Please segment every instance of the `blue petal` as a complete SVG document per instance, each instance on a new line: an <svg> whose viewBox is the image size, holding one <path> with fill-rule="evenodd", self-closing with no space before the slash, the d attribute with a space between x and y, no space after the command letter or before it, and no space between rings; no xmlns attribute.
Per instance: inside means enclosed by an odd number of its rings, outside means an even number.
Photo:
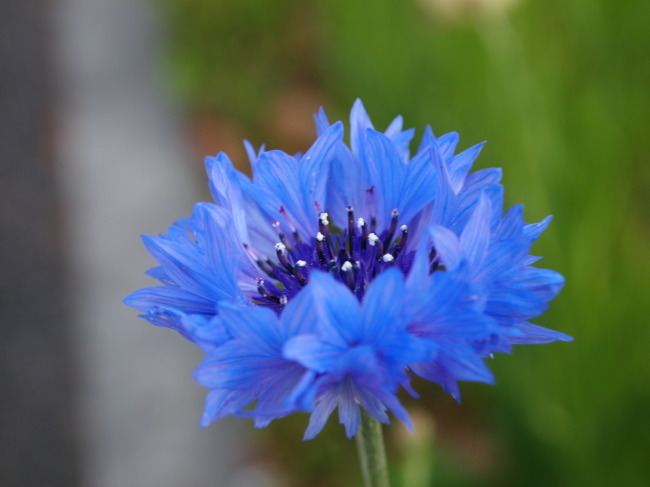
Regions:
<svg viewBox="0 0 650 487"><path fill-rule="evenodd" d="M430 127L428 125L425 129L424 140L428 149L431 163L436 173L437 188L436 189L436 197L432 219L433 223L446 225L452 221L455 210L455 198L447 166L442 157L438 143Z"/></svg>
<svg viewBox="0 0 650 487"><path fill-rule="evenodd" d="M508 325L536 317L548 309L548 304L540 297L529 291L517 286L507 286L503 286L493 287L490 291L486 305L485 312L491 316L495 317L499 322Z"/></svg>
<svg viewBox="0 0 650 487"><path fill-rule="evenodd" d="M289 302L282 314L281 323L283 329L290 330L294 334L298 334L297 330L312 330L316 329L331 342L343 345L359 339L362 328L362 318L360 304L352 292L344 285L336 280L330 275L315 270L310 276L310 283Z"/></svg>
<svg viewBox="0 0 650 487"><path fill-rule="evenodd" d="M439 137L438 140L440 151L444 161L449 162L452 160L459 140L459 134L456 132L450 132Z"/></svg>
<svg viewBox="0 0 650 487"><path fill-rule="evenodd" d="M317 136L321 136L330 126L328 119L323 107L319 107L319 109L317 113L313 115L314 120L316 125L317 132Z"/></svg>
<svg viewBox="0 0 650 487"><path fill-rule="evenodd" d="M332 370L342 354L346 350L339 344L335 344L325 341L314 335L300 335L291 339L284 345L283 352L284 357L298 362L310 369L322 373Z"/></svg>
<svg viewBox="0 0 650 487"><path fill-rule="evenodd" d="M382 400L381 400L375 395L363 389L357 388L356 393L356 398L361 406L366 410L366 412L382 423L388 424L390 421L386 412L386 406Z"/></svg>
<svg viewBox="0 0 650 487"><path fill-rule="evenodd" d="M533 240L537 240L542 233L543 233L550 223L552 219L552 215L549 215L540 222L538 223L526 225L524 227L524 232L527 236Z"/></svg>
<svg viewBox="0 0 650 487"><path fill-rule="evenodd" d="M508 337L509 341L514 344L543 344L555 341L573 341L573 337L565 334L530 323L524 323L526 322L515 325L517 329L521 331L523 336L519 337Z"/></svg>
<svg viewBox="0 0 650 487"><path fill-rule="evenodd" d="M236 172L228 156L224 153L219 153L216 158L206 157L205 162L206 169L210 182L210 190L215 201L222 206L228 209L234 223L237 234L241 241L250 242L247 231L245 207L242 192Z"/></svg>
<svg viewBox="0 0 650 487"><path fill-rule="evenodd" d="M208 317L196 314L191 315L182 315L181 322L188 335L190 336L192 341L202 348L204 352L208 353L231 339L231 336L223 324L222 320L217 316Z"/></svg>
<svg viewBox="0 0 650 487"><path fill-rule="evenodd" d="M243 142L251 168L254 168L257 162L258 156L258 155L251 143L247 140L244 140Z"/></svg>
<svg viewBox="0 0 650 487"><path fill-rule="evenodd" d="M184 313L195 313L207 315L212 315L216 313L215 301L201 297L177 287L161 286L156 286L141 289L131 294L124 299L125 304L141 311L146 312L151 306L159 306L165 308L170 308L178 310Z"/></svg>
<svg viewBox="0 0 650 487"><path fill-rule="evenodd" d="M353 387L351 383L345 382L339 397L339 422L344 425L347 437L350 438L355 435L359 427L361 418L358 404L356 400Z"/></svg>
<svg viewBox="0 0 650 487"><path fill-rule="evenodd" d="M362 164L354 159L352 154L345 144L339 143L337 148L336 155L330 164L330 172L327 187L327 193L328 210L335 221L346 221L347 216L346 208L349 204L361 215L368 215L365 198L367 189L371 186L364 173Z"/></svg>
<svg viewBox="0 0 650 487"><path fill-rule="evenodd" d="M472 346L468 344L448 341L440 344L439 354L436 361L443 368L453 377L457 380L483 382L493 384L494 378L491 372Z"/></svg>
<svg viewBox="0 0 650 487"><path fill-rule="evenodd" d="M204 203L195 205L192 221L196 242L192 241L185 233L172 227L168 236L153 237L143 236L145 246L161 265L166 275L180 287L194 294L213 301L241 299L241 292L237 285L236 279L238 260L231 257L238 254L233 245L233 233L231 221L225 209Z"/></svg>
<svg viewBox="0 0 650 487"><path fill-rule="evenodd" d="M482 193L479 202L472 215L467 225L464 229L461 235L461 246L464 256L472 266L476 266L480 265L485 257L490 241L490 224L492 209L490 201L485 193Z"/></svg>
<svg viewBox="0 0 650 487"><path fill-rule="evenodd" d="M397 116L391 123L384 133L392 142L401 160L406 163L409 158L409 145L415 133L415 129L409 129L405 131L402 131L403 125L403 120L402 116Z"/></svg>
<svg viewBox="0 0 650 487"><path fill-rule="evenodd" d="M389 125L384 133L391 140L397 137L402 133L403 123L403 117L400 115L396 116Z"/></svg>
<svg viewBox="0 0 650 487"><path fill-rule="evenodd" d="M309 440L314 438L322 430L331 414L338 404L338 388L333 388L325 391L319 399L310 417L309 423L303 437L304 440Z"/></svg>
<svg viewBox="0 0 650 487"><path fill-rule="evenodd" d="M522 234L522 228L524 224L523 215L523 205L515 205L510 208L500 221L495 232L495 238L498 240L503 240L507 238L517 237Z"/></svg>
<svg viewBox="0 0 650 487"><path fill-rule="evenodd" d="M205 427L212 422L228 415L235 414L255 399L254 393L234 390L216 389L209 392L206 399L203 413L200 424L201 427Z"/></svg>
<svg viewBox="0 0 650 487"><path fill-rule="evenodd" d="M219 315L224 325L234 339L244 343L254 353L272 356L279 356L284 342L280 332L277 315L269 309L256 306L243 307L222 303L219 307Z"/></svg>
<svg viewBox="0 0 650 487"><path fill-rule="evenodd" d="M472 147L453 157L453 159L449 167L450 176L454 193L458 194L464 185L466 177L474 162L478 156L485 142L483 142Z"/></svg>
<svg viewBox="0 0 650 487"><path fill-rule="evenodd" d="M433 201L436 195L436 173L434 168L430 162L430 155L428 151L421 151L412 159L408 165L398 207L400 210L400 220L409 223L425 206Z"/></svg>
<svg viewBox="0 0 650 487"><path fill-rule="evenodd" d="M464 255L461 246L461 242L457 235L452 231L440 225L435 225L430 228L430 234L435 248L440 257L445 268L452 272L456 270L460 265Z"/></svg>
<svg viewBox="0 0 650 487"><path fill-rule="evenodd" d="M392 210L398 207L402 194L402 190L406 173L406 167L400 158L390 140L384 135L373 130L367 130L366 134L369 150L366 160L366 167L371 183L376 187L377 209L377 219L380 226L388 221Z"/></svg>
<svg viewBox="0 0 650 487"><path fill-rule="evenodd" d="M410 289L406 305L413 314L408 329L417 336L431 339L435 341L449 339L470 341L484 338L491 333L487 324L492 320L481 313L484 303L473 287L461 280L457 279L456 273L444 272L435 272L430 278L425 288L417 289Z"/></svg>
<svg viewBox="0 0 650 487"><path fill-rule="evenodd" d="M377 352L373 346L362 344L349 347L338 359L331 370L334 376L341 377L350 374L363 379L363 387L375 388L380 387L387 379L380 374L380 370Z"/></svg>
<svg viewBox="0 0 650 487"><path fill-rule="evenodd" d="M350 116L350 126L351 148L353 153L356 158L363 159L365 152L365 147L366 129L374 129L373 125L360 99L356 99L353 105Z"/></svg>
<svg viewBox="0 0 650 487"><path fill-rule="evenodd" d="M343 127L341 122L337 122L326 130L317 140L301 159L299 166L299 173L300 185L302 189L305 206L305 211L308 215L311 211L317 217L314 204L318 204L323 209L327 208L326 193L326 185L328 178L329 167L331 159L335 152L335 148L341 140L343 133Z"/></svg>
<svg viewBox="0 0 650 487"><path fill-rule="evenodd" d="M402 309L406 288L403 276L398 269L392 268L382 273L373 281L364 297L363 304L364 335L367 340L393 333L402 328L404 317Z"/></svg>
<svg viewBox="0 0 650 487"><path fill-rule="evenodd" d="M254 176L254 181L258 186L267 190L269 194L274 196L263 203L270 204L270 208L263 208L272 216L278 215L280 220L280 208L284 207L288 212L297 228L302 235L316 234L316 223L306 216L304 208L298 161L293 157L281 151L274 150L266 152L260 156ZM258 200L258 204L262 205L262 201Z"/></svg>
<svg viewBox="0 0 650 487"><path fill-rule="evenodd" d="M174 287L178 287L177 284L172 281L161 266L157 266L145 271L146 275L161 282L163 284L167 286Z"/></svg>
<svg viewBox="0 0 650 487"><path fill-rule="evenodd" d="M546 301L550 301L559 293L565 282L564 276L552 270L529 267L521 270L513 281L515 283L533 292L542 299Z"/></svg>

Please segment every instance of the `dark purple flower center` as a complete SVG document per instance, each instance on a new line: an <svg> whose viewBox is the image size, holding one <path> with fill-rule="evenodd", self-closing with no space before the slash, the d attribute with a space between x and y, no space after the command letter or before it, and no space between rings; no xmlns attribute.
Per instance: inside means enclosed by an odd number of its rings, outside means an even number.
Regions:
<svg viewBox="0 0 650 487"><path fill-rule="evenodd" d="M319 233L309 238L302 238L297 231L285 232L278 220L272 223L278 233L278 240L273 251L274 259L266 256L244 244L249 254L253 256L259 268L267 277L257 279L258 296L253 299L256 304L269 307L280 311L288 301L308 283L310 274L314 270L327 272L346 285L361 301L368 286L376 276L388 268L397 267L405 276L411 267L414 255L414 251L405 251L409 233L406 225L399 226L399 213L397 209L393 210L387 227L378 231L375 217L368 222L364 218L355 216L353 207L347 206L347 220L344 225L339 226L330 221L330 215L325 212L320 213L318 220Z"/></svg>

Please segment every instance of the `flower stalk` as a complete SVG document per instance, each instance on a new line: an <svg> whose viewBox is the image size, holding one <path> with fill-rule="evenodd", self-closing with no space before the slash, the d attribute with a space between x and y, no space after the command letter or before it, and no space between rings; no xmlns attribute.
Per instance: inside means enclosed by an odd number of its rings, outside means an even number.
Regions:
<svg viewBox="0 0 650 487"><path fill-rule="evenodd" d="M358 452L364 479L364 483L365 487L389 487L389 477L381 423L375 419L363 409L361 412L361 424L358 432L356 438Z"/></svg>

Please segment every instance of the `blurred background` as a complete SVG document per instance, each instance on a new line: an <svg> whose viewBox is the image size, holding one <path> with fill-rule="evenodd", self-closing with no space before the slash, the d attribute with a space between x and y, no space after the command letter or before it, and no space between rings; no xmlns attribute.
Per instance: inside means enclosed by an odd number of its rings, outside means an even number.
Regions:
<svg viewBox="0 0 650 487"><path fill-rule="evenodd" d="M410 435L400 423L385 428L394 486L645 486L650 476L650 160L650 95L650 3L644 0L377 0L371 1L237 0L34 0L2 3L0 30L0 291L3 339L0 344L0 485L4 486L165 487L190 486L351 486L360 484L355 448L334 419L317 439L304 444L300 439L308 417L299 414L256 431L248 421L225 419L203 431L197 427L205 391L189 377L201 355L172 332L154 329L119 302L126 294L151 282L142 273L153 264L138 236L163 232L171 222L188 214L194 202L209 199L202 158L223 150L248 171L242 139L292 152L306 149L315 136L311 116L322 105L331 119L346 119L354 98L361 97L378 129L399 113L420 137L427 122L437 134L458 130L463 148L488 139L476 167L503 166L507 204L524 203L528 222L555 215L552 225L533 249L544 265L566 275L567 286L537 323L574 335L576 342L517 348L515 354L498 356L491 363L498 385L463 384L463 404L457 404L434 386L416 382L423 399L408 402L416 430Z"/></svg>

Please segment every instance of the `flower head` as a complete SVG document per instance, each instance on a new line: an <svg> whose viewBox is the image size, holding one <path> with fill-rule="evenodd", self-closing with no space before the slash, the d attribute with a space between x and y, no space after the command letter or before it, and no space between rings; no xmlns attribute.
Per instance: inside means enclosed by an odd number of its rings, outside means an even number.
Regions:
<svg viewBox="0 0 650 487"><path fill-rule="evenodd" d="M160 265L148 273L163 284L138 290L124 300L153 324L173 328L202 348L207 356L194 374L199 382L210 389L202 421L204 425L227 414L254 418L257 427L297 411L312 412L305 438L316 436L336 407L349 437L358 430L361 407L378 420L388 422L387 410L409 426L409 417L396 395L401 388L415 394L409 383L412 374L440 383L452 395L459 398L458 380L493 382L493 377L482 359L492 352L509 352L512 344L570 340L566 335L531 324L561 288L564 279L553 271L535 268L528 249L550 221L525 225L520 205L502 215L502 189L498 168L469 172L482 143L456 154L458 134L452 133L436 138L428 126L415 155L408 153L414 130L402 130L402 118L397 117L384 133L375 130L360 100L355 103L351 113L350 147L343 142L343 124L330 124L322 110L315 116L318 139L304 154L290 155L278 150L255 150L246 142L254 178L236 171L225 153L205 159L214 203L197 203L191 217L176 223L165 236L144 237L144 244Z"/></svg>

